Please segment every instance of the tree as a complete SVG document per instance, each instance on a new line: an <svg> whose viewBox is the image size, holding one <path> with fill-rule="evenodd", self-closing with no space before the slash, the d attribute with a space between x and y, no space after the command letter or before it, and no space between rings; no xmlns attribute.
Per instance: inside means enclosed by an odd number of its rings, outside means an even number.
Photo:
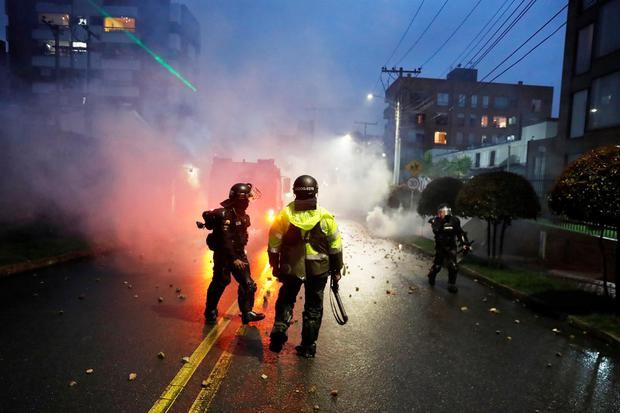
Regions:
<svg viewBox="0 0 620 413"><path fill-rule="evenodd" d="M423 175L431 177L437 177L450 176L459 178L463 178L469 175L471 169L472 163L471 159L468 157L464 157L452 160L442 159L434 164L432 154L428 150L424 155L422 161L421 159Z"/></svg>
<svg viewBox="0 0 620 413"><path fill-rule="evenodd" d="M430 182L421 194L421 197L417 209L418 214L425 216L436 215L437 207L442 203L447 203L455 210L455 214L459 214L456 210L456 198L463 185L461 180L451 177L442 177Z"/></svg>
<svg viewBox="0 0 620 413"><path fill-rule="evenodd" d="M505 230L511 225L512 220L521 218L530 219L536 218L540 212L540 204L534 190L529 182L523 176L503 171L482 173L465 183L457 198L456 207L463 216L476 217L487 222L487 256L491 259L500 259L503 253ZM501 230L499 244L499 254L496 254L497 236L497 229L501 223Z"/></svg>
<svg viewBox="0 0 620 413"><path fill-rule="evenodd" d="M556 213L568 218L587 222L601 229L605 226L616 227L615 270L616 302L620 309L620 296L618 287L620 283L620 242L618 238L620 234L620 145L610 145L597 148L583 155L568 166L556 182L549 196L549 207Z"/></svg>

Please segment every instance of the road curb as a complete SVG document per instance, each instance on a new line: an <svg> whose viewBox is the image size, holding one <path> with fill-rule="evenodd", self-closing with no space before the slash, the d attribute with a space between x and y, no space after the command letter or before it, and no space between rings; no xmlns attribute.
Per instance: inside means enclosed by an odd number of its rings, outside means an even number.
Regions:
<svg viewBox="0 0 620 413"><path fill-rule="evenodd" d="M577 328L581 329L604 341L620 348L620 338L613 334L595 327L580 319L576 316L560 312L552 308L543 301L534 298L522 292L498 283L495 281L462 264L459 269L462 274L478 282L499 292L506 297L518 299L533 310L539 312L558 318L564 319L570 324ZM407 244L417 251L428 257L433 257L433 254L412 243Z"/></svg>
<svg viewBox="0 0 620 413"><path fill-rule="evenodd" d="M81 259L89 258L101 255L111 251L111 249L102 247L87 250L77 251L46 258L2 266L0 266L0 278L9 276L21 273L45 268L64 263Z"/></svg>

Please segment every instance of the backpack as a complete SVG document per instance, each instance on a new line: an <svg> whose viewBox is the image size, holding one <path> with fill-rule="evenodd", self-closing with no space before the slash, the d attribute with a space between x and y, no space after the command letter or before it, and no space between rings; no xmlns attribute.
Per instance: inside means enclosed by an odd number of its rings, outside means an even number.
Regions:
<svg viewBox="0 0 620 413"><path fill-rule="evenodd" d="M206 229L210 230L214 229L217 223L220 216L221 216L222 208L202 212L202 215Z"/></svg>

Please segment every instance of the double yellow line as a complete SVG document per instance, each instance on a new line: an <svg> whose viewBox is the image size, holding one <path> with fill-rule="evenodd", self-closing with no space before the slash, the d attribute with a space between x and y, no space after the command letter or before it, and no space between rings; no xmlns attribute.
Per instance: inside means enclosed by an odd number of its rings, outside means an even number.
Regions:
<svg viewBox="0 0 620 413"><path fill-rule="evenodd" d="M238 312L237 302L233 302L226 313L210 331L190 357L188 362L182 367L149 411L149 413L163 413L168 412L199 366L222 334L229 325L231 321L229 316ZM224 349L206 381L206 385L198 394L189 411L191 413L206 412L209 407L225 377L232 360L232 353ZM245 325L241 325L235 335L244 336L246 331ZM265 284L269 282L262 282L263 286L257 296L262 297L268 288ZM261 279L269 269L269 263L261 273Z"/></svg>

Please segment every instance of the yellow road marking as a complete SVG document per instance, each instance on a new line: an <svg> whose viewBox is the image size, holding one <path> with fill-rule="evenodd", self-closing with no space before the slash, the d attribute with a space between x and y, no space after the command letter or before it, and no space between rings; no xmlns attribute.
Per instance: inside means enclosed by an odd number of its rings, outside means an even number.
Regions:
<svg viewBox="0 0 620 413"><path fill-rule="evenodd" d="M162 394L149 411L149 413L163 413L168 411L205 357L220 336L230 323L230 319L221 318L218 323L214 326L196 349L190 357L189 362L184 365L166 388ZM236 313L237 305L235 301L225 314Z"/></svg>

